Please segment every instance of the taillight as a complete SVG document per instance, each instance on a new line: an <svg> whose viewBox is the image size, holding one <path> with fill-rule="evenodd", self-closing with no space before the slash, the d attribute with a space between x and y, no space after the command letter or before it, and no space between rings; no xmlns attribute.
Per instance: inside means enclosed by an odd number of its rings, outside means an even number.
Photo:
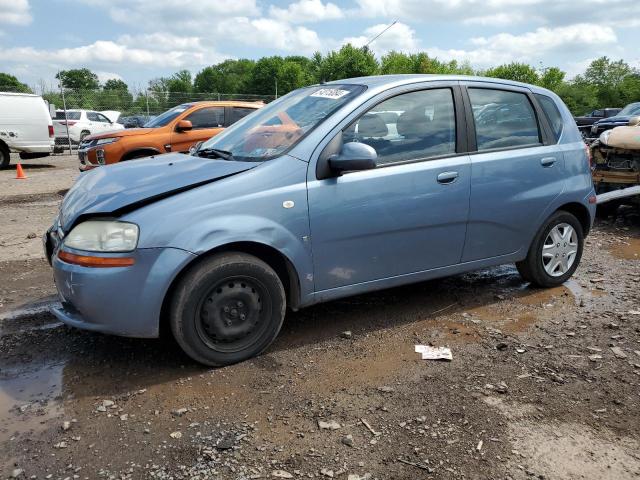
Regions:
<svg viewBox="0 0 640 480"><path fill-rule="evenodd" d="M48 128L49 137L51 138L54 137L54 129L53 125L49 125Z"/></svg>

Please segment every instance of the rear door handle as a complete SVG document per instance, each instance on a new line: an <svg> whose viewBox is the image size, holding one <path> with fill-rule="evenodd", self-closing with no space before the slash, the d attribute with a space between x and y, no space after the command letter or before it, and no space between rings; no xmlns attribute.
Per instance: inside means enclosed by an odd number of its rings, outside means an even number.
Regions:
<svg viewBox="0 0 640 480"><path fill-rule="evenodd" d="M438 183L443 184L448 184L452 183L458 178L459 174L457 171L449 171L447 172L443 172L438 175L437 178Z"/></svg>
<svg viewBox="0 0 640 480"><path fill-rule="evenodd" d="M540 162L543 167L549 167L553 166L556 160L556 158L554 157L544 157L546 158L542 158Z"/></svg>

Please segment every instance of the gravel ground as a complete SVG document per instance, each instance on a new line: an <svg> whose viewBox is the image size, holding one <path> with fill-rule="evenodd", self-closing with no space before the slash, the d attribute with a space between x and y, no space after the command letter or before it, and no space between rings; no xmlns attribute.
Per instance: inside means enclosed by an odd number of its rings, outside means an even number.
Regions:
<svg viewBox="0 0 640 480"><path fill-rule="evenodd" d="M140 341L89 333L63 327L42 307L54 292L50 271L40 252L39 237L55 214L61 191L67 189L77 172L73 157L54 157L32 162L53 167L27 167L28 181L13 180L14 171L0 171L0 192L5 207L0 220L0 477L70 479L114 478L201 479L291 478L386 479L636 479L640 477L640 217L632 210L621 211L617 218L599 222L587 242L584 258L575 278L558 288L543 291L526 286L511 265L327 303L288 315L278 341L261 357L224 369L207 369L191 363L170 338ZM413 351L416 343L451 347L452 362L424 361Z"/></svg>

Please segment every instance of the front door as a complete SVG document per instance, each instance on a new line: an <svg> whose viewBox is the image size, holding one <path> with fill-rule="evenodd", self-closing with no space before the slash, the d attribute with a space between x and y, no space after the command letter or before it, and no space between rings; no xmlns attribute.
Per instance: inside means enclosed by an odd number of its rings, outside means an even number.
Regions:
<svg viewBox="0 0 640 480"><path fill-rule="evenodd" d="M377 169L346 173L340 176L317 180L315 172L310 169L308 191L315 284L316 292L418 272L459 263L463 249L469 204L470 169L469 156L457 152L456 106L453 88L431 88L403 93L386 99L368 110L340 132L342 142L361 142L372 146L378 153Z"/></svg>
<svg viewBox="0 0 640 480"><path fill-rule="evenodd" d="M171 135L171 151L186 153L192 145L200 141L205 141L218 134L223 130L224 120L224 107L210 107L201 108L192 112L181 118L181 120L189 120L192 124L192 130L178 131L174 129Z"/></svg>
<svg viewBox="0 0 640 480"><path fill-rule="evenodd" d="M545 140L544 115L541 111L536 111L532 95L527 89L514 87L485 87L472 82L462 83L467 87L469 106L473 114L469 121L475 137L477 152L471 154L471 189L468 231L463 258L464 262L507 255L527 248L543 216L548 214L547 209L562 191L564 183L563 167L564 161L563 154L554 141Z"/></svg>

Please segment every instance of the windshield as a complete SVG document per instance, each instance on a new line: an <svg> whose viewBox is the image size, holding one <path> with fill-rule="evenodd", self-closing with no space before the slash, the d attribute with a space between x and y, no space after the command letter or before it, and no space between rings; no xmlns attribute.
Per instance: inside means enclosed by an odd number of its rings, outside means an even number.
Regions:
<svg viewBox="0 0 640 480"><path fill-rule="evenodd" d="M152 128L161 127L165 126L182 113L192 106L191 104L182 104L171 109L163 113L157 117L150 121L145 124L143 128Z"/></svg>
<svg viewBox="0 0 640 480"><path fill-rule="evenodd" d="M625 116L640 115L640 102L636 102L638 103L633 103L626 106L617 114L620 116Z"/></svg>
<svg viewBox="0 0 640 480"><path fill-rule="evenodd" d="M319 85L296 90L249 115L206 142L198 150L217 149L230 153L234 160L257 161L265 161L281 154L295 145L307 134L341 107L361 93L366 87L359 85L337 85L325 86Z"/></svg>
<svg viewBox="0 0 640 480"><path fill-rule="evenodd" d="M81 112L79 112L67 111L67 120L79 120L81 116ZM60 111L56 111L56 114L54 120L65 120L65 112L62 110L58 110Z"/></svg>

